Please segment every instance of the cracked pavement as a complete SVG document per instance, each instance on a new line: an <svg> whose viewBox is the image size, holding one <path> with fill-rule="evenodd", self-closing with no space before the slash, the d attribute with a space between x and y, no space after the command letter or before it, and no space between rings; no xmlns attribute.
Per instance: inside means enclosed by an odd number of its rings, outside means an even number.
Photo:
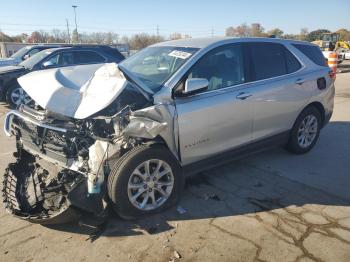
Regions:
<svg viewBox="0 0 350 262"><path fill-rule="evenodd" d="M314 149L307 155L297 156L289 154L282 149L278 148L218 167L201 173L187 179L185 191L179 204L182 209L173 208L163 213L135 221L123 221L111 213L109 220L103 227L97 229L74 225L63 225L46 227L32 224L12 217L0 207L0 261L173 261L350 261L350 126L350 72L337 75L336 87L335 110L331 122L321 133L320 140ZM1 132L0 164L2 171L11 159L15 144ZM0 109L1 123L7 109L1 105Z"/></svg>

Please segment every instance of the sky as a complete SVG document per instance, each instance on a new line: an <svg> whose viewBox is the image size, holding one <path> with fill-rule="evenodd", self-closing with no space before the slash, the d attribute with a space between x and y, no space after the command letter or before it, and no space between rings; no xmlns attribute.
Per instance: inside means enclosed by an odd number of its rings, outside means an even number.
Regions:
<svg viewBox="0 0 350 262"><path fill-rule="evenodd" d="M215 35L224 35L226 27L236 26L242 23L250 24L258 22L267 30L277 27L281 29L286 33L299 33L301 28L306 28L310 31L321 28L325 28L334 31L341 28L350 29L350 0L292 0L288 1L268 0L241 0L237 1L231 0L174 0L170 1L164 0L64 0L19 0L13 1L5 0L1 2L0 19L0 29L7 34L15 35L23 32L28 34L35 30L43 30L50 31L54 28L66 30L66 18L69 22L70 30L74 29L74 13L72 5L77 5L78 32L114 31L120 35L130 35L143 32L156 35L158 25L160 35L167 36L174 32L178 32L196 37Z"/></svg>

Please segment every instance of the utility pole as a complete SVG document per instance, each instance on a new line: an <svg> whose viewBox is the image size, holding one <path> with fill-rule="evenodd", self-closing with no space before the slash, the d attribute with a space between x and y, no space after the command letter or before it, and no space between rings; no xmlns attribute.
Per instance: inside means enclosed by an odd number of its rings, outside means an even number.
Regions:
<svg viewBox="0 0 350 262"><path fill-rule="evenodd" d="M75 29L77 36L77 40L79 43L79 36L77 27L77 23L76 8L79 6L75 5L72 5L73 9L74 9L75 21Z"/></svg>
<svg viewBox="0 0 350 262"><path fill-rule="evenodd" d="M214 27L212 25L211 32L211 37L214 37Z"/></svg>
<svg viewBox="0 0 350 262"><path fill-rule="evenodd" d="M68 45L71 41L70 40L70 35L69 26L68 19L66 19L67 32L68 36Z"/></svg>
<svg viewBox="0 0 350 262"><path fill-rule="evenodd" d="M157 38L159 38L159 26L158 24L156 30L157 34Z"/></svg>

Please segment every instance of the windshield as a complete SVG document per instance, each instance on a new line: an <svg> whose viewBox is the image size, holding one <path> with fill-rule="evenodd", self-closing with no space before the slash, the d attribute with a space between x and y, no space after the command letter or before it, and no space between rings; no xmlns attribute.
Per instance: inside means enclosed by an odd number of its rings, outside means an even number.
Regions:
<svg viewBox="0 0 350 262"><path fill-rule="evenodd" d="M126 68L132 75L132 76L136 77L141 81L154 92L157 92L166 81L199 49L197 48L173 47L165 47L150 47L146 48L135 54L121 63L122 67Z"/></svg>
<svg viewBox="0 0 350 262"><path fill-rule="evenodd" d="M31 46L27 46L25 47L24 47L20 49L15 53L10 57L12 58L22 58L29 50L30 48L31 50Z"/></svg>
<svg viewBox="0 0 350 262"><path fill-rule="evenodd" d="M42 50L44 51L38 52L38 53L23 61L18 65L25 67L26 68L32 68L39 62L46 57L48 56L53 52L50 50Z"/></svg>

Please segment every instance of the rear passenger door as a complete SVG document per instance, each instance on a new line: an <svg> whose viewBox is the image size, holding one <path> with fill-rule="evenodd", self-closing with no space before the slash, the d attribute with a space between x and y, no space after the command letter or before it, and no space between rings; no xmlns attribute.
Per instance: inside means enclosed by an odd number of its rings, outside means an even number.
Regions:
<svg viewBox="0 0 350 262"><path fill-rule="evenodd" d="M248 53L250 54L252 75L253 95L251 98L254 108L253 140L259 140L266 137L279 134L292 128L292 126L301 107L308 101L310 94L306 89L307 84L298 72L302 69L302 65L296 57L282 44L269 42L248 43Z"/></svg>

